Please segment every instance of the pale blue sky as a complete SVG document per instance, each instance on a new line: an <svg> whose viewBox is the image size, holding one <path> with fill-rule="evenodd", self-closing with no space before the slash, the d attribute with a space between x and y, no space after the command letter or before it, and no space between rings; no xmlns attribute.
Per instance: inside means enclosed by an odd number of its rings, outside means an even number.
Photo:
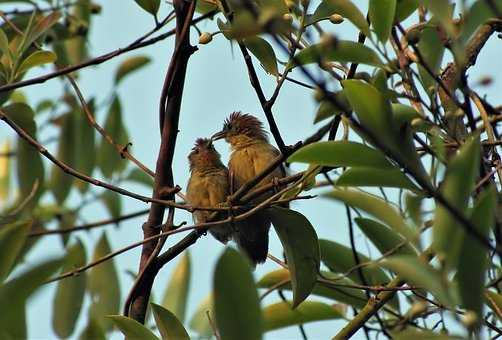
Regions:
<svg viewBox="0 0 502 340"><path fill-rule="evenodd" d="M261 108L248 79L247 72L239 51L231 48L229 42L220 34L211 43L201 47L191 58L188 70L180 122L180 130L174 162L175 182L184 187L189 176L186 158L195 138L209 136L221 127L224 118L232 111L239 110L255 114L264 120ZM148 55L153 59L151 64L123 81L117 90L122 102L124 118L133 145L132 152L140 160L154 170L159 143L158 120L158 100L165 72L173 47L173 40L166 40L155 45L129 53L104 64L82 71L79 84L86 97L96 96L99 102L107 99L112 92L114 72L120 62L133 55ZM89 42L89 49L93 57L124 46L152 28L153 23L151 17L140 9L132 0L109 0L104 2L102 14L94 17ZM275 118L287 144L294 144L317 129L311 124L317 107L308 90L286 83L274 108ZM192 278L187 317L191 316L200 302L211 290L213 265L224 247L210 237L203 237L190 249L192 257ZM339 204L320 199L313 201L292 204L292 208L306 215L314 226L320 238L329 238L348 245L347 227L344 209ZM40 291L30 305L28 319L30 338L54 338L51 323L51 312L55 285L51 285ZM111 225L91 232L78 234L87 245L93 244L105 229L114 250L142 239L141 225L145 219L140 217L123 223L117 228ZM139 255L139 248L114 258L121 280L122 297L126 295L131 283L127 270L136 272ZM480 56L473 79L480 75L490 74L495 68L500 52L495 47L496 39L491 39L489 46ZM325 339L331 337L344 323L328 321L305 325L309 339ZM39 99L58 93L62 81L54 79L42 85L35 85L26 91L31 104L35 104ZM36 262L40 257L63 252L58 237L48 236L32 251L29 261ZM157 277L154 288L154 295L159 302L177 260L166 266ZM90 222L106 218L107 214L100 204L93 204L84 210L84 218ZM283 330L267 333L267 339L298 338L299 334L296 326ZM255 62L265 91L269 97L275 86L275 80L263 72ZM133 212L148 207L143 203L126 197L123 201L125 212ZM349 23L336 26L337 34L353 40L356 33ZM275 264L268 262L255 270L255 277L259 278L267 272L278 268ZM272 233L270 252L277 256L281 256L282 249L276 235ZM149 191L144 187L124 183L123 187L149 196ZM368 249L362 235L357 231L358 247L364 252ZM223 155L224 160L228 159L228 148L223 142L216 145ZM212 23L198 25L202 31L214 31L216 26ZM176 221L191 221L191 217L186 214L177 212ZM4 124L0 129L0 140L11 134ZM272 294L264 301L263 306L278 300L276 294ZM500 91L500 80L488 92L493 95ZM161 9L161 17L172 9L164 3ZM30 73L29 77L48 72L47 68ZM166 246L172 245L180 237L170 237ZM354 1L364 10L368 1ZM85 324L85 317L81 317L77 334ZM98 120L103 122L104 110L98 113ZM78 194L74 193L70 202L77 203ZM192 33L192 43L197 43L197 35ZM99 176L99 172L95 171L94 176Z"/></svg>

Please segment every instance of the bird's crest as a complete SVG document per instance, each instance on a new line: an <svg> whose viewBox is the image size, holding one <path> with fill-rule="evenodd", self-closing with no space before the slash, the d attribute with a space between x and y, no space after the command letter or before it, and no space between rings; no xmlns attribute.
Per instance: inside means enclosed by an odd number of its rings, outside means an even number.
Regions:
<svg viewBox="0 0 502 340"><path fill-rule="evenodd" d="M267 139L267 134L265 130L261 121L253 115L240 112L241 111L235 111L225 120L224 125L224 129L233 131L238 134L244 134L250 137L265 139Z"/></svg>

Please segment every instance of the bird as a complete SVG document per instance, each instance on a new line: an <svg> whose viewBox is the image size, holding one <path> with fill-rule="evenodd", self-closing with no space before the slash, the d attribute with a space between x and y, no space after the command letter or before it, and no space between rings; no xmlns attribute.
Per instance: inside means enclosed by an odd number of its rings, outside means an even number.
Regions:
<svg viewBox="0 0 502 340"><path fill-rule="evenodd" d="M227 167L221 161L220 155L214 147L211 140L206 138L199 138L195 140L195 145L188 156L190 175L187 187L186 197L187 203L193 206L208 208L209 207L219 207L225 204L229 193L229 179ZM210 234L219 241L225 244L232 238L233 229L231 225L226 224L209 228ZM193 212L193 217L196 223L206 223L213 212L205 210L197 210Z"/></svg>
<svg viewBox="0 0 502 340"><path fill-rule="evenodd" d="M228 164L231 192L237 190L247 182L254 178L266 168L280 155L280 151L270 144L265 130L261 121L253 115L237 111L232 113L224 122L223 129L210 137L213 141L224 139L231 147L231 153ZM239 247L248 257L253 265L264 262L267 258L271 221L266 211L259 211L243 220L236 222L233 237ZM284 168L279 166L262 180L257 187L274 181L285 176ZM273 194L269 192L264 194L249 203L258 204Z"/></svg>

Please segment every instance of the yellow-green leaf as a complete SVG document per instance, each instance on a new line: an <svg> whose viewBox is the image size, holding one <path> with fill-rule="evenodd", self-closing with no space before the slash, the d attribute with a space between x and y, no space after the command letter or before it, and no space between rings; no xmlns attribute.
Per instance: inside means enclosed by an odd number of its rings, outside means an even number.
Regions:
<svg viewBox="0 0 502 340"><path fill-rule="evenodd" d="M161 334L163 340L189 340L190 338L188 334L181 323L172 312L166 309L161 306L152 303L151 306L156 323L157 327Z"/></svg>
<svg viewBox="0 0 502 340"><path fill-rule="evenodd" d="M0 284L4 280L11 271L18 255L25 243L27 234L31 227L33 222L29 221L17 222L7 225L3 225L0 229Z"/></svg>
<svg viewBox="0 0 502 340"><path fill-rule="evenodd" d="M35 51L25 59L22 62L17 71L17 74L20 75L32 68L42 65L55 62L57 59L57 55L50 51Z"/></svg>
<svg viewBox="0 0 502 340"><path fill-rule="evenodd" d="M369 27L365 17L358 8L354 5L352 1L348 0L326 0L321 2L310 19L309 18L309 23L314 23L320 20L327 18L331 15L336 13L341 15L346 18L350 21L366 35L368 36L370 33Z"/></svg>
<svg viewBox="0 0 502 340"><path fill-rule="evenodd" d="M150 58L146 56L134 56L127 59L121 63L117 70L115 74L115 84L120 83L122 79L130 74L135 71L136 71L150 63Z"/></svg>
<svg viewBox="0 0 502 340"><path fill-rule="evenodd" d="M231 248L227 248L218 261L215 268L213 289L214 293L214 307L216 320L216 324L222 340L232 340L236 339L247 340L262 339L263 323L257 291L251 272L251 267L247 260L235 250Z"/></svg>
<svg viewBox="0 0 502 340"><path fill-rule="evenodd" d="M160 0L134 0L139 6L147 12L155 16L157 13L159 9L160 5Z"/></svg>
<svg viewBox="0 0 502 340"><path fill-rule="evenodd" d="M298 325L316 321L339 319L344 317L339 310L325 303L313 301L304 301L293 310L291 306L291 302L287 301L273 304L268 306L263 309L263 316L265 324L265 330L269 331L294 325Z"/></svg>
<svg viewBox="0 0 502 340"><path fill-rule="evenodd" d="M185 314L189 290L191 273L191 262L189 253L187 250L179 261L169 281L169 284L166 289L162 302L162 306L169 310L183 323L185 319Z"/></svg>
<svg viewBox="0 0 502 340"><path fill-rule="evenodd" d="M379 40L384 44L386 43L390 35L391 29L393 25L395 15L396 7L396 0L370 0L369 5L369 17L372 25Z"/></svg>
<svg viewBox="0 0 502 340"><path fill-rule="evenodd" d="M108 315L107 318L111 320L120 331L125 335L126 339L131 339L154 340L160 339L151 331L146 327L137 321L133 319L120 315Z"/></svg>

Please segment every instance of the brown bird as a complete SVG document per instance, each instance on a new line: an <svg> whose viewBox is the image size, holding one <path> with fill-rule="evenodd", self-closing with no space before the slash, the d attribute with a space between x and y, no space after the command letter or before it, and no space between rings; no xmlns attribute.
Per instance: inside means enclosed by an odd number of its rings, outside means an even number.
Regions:
<svg viewBox="0 0 502 340"><path fill-rule="evenodd" d="M222 130L212 136L212 140L225 139L231 146L232 151L228 165L232 190L236 190L263 171L280 153L277 149L268 142L267 134L261 122L255 117L249 114L244 114L240 112L233 112L225 122ZM233 236L238 245L248 256L254 264L264 262L267 256L269 239L268 234L271 224L270 219L265 211L259 211L248 218L235 224L236 230ZM283 168L279 167L256 185L260 186L285 176ZM264 200L272 194L268 193L256 199L252 203L256 204Z"/></svg>
<svg viewBox="0 0 502 340"><path fill-rule="evenodd" d="M200 138L196 140L195 145L188 157L191 175L187 187L187 202L193 206L206 207L218 207L223 203L225 203L229 192L228 171L220 159L220 155L215 149L210 139ZM216 239L225 244L231 238L233 230L231 225L224 225L222 226L212 227L208 230ZM202 223L206 222L212 213L211 211L197 210L192 214L196 223Z"/></svg>

